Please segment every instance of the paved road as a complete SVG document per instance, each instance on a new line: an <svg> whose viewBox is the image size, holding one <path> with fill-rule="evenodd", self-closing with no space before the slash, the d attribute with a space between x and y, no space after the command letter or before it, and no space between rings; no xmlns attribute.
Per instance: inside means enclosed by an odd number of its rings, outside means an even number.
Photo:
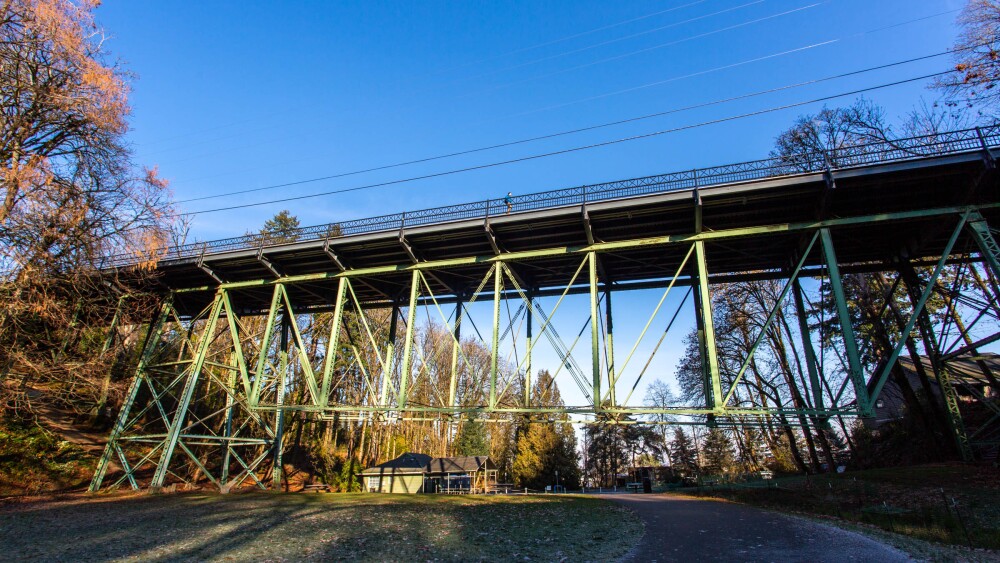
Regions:
<svg viewBox="0 0 1000 563"><path fill-rule="evenodd" d="M606 497L633 508L646 524L645 534L637 548L626 560L638 562L697 561L807 561L811 563L853 561L901 562L912 560L901 551L860 534L804 519L737 504L667 495L619 494Z"/></svg>

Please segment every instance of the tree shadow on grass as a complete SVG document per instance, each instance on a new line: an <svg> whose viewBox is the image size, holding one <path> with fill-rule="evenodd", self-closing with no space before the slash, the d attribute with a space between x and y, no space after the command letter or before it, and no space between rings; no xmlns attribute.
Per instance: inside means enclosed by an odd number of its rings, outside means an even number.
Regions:
<svg viewBox="0 0 1000 563"><path fill-rule="evenodd" d="M573 559L594 559L601 551L592 541L594 532L619 515L601 512L615 509L588 499L528 499L444 498L431 496L263 494L218 495L188 494L83 499L66 502L40 502L0 507L0 543L19 559L50 560L83 560L134 559L143 561L305 559L310 558L365 561L405 561L437 559L509 560L512 556L534 558L564 554ZM582 551L566 550L577 545Z"/></svg>

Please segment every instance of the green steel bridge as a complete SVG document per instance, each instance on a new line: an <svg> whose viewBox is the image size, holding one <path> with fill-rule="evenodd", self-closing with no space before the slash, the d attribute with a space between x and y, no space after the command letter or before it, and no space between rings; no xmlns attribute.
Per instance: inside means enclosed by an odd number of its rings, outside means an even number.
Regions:
<svg viewBox="0 0 1000 563"><path fill-rule="evenodd" d="M841 277L849 273L886 272L909 291L913 310L899 334L919 331L941 387L960 452L970 460L983 437L962 427L958 387L949 377L948 362L1000 340L1000 331L973 342L968 322L954 345L940 342L924 305L935 292L958 296L939 279L947 264L972 264L985 273L988 292L967 302L981 304L976 321L996 326L1000 252L990 226L1000 224L1000 192L995 159L1000 153L1000 128L983 128L843 148L821 152L516 196L511 209L499 199L312 227L278 235L254 235L171 248L159 262L155 286L140 288L163 299L144 343L140 362L90 489L102 488L111 463L120 467L114 484L158 487L178 477L172 470L179 462L194 463L223 491L249 484L266 487L258 474L266 459L281 456L284 412L299 411L346 420L432 420L448 423L470 416L498 418L514 414L585 415L617 423L643 422L656 415L680 415L711 424L740 424L767 416L870 417L906 338L872 371L865 372ZM615 349L612 296L631 290L656 291L648 311L629 311L649 318L639 340L646 336L671 291L690 293L699 338L705 405L659 408L633 404L629 391L639 384L623 377L638 345ZM733 397L779 308L795 302L799 347L805 360L807 404L758 407L734 404ZM721 373L710 297L714 287L735 281L781 280L782 291L737 373ZM837 378L815 352L818 331L807 323L801 280L821 279L830 289L843 348ZM586 402L557 408L532 405L533 349L543 340L552 346ZM590 315L571 347L556 330L556 313L585 303ZM425 315L444 326L449 336L429 358L422 356L417 329ZM433 362L451 366L448 387L417 399L413 394ZM490 357L470 357L461 343L474 329ZM468 311L479 306L492 321L480 332ZM989 423L999 427L1000 406L981 397L996 414ZM110 259L108 269L128 267L127 258ZM582 363L572 354L577 345L588 350ZM467 385L459 374L470 374L476 385ZM503 350L519 348L512 362Z"/></svg>

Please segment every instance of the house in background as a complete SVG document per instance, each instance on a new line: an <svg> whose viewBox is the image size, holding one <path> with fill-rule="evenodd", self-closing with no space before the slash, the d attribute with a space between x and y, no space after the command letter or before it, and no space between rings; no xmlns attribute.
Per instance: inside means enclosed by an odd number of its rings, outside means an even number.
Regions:
<svg viewBox="0 0 1000 563"><path fill-rule="evenodd" d="M425 471L428 464L432 459L430 455L408 452L394 459L366 469L360 473L363 489L368 492L397 493L414 493L423 492Z"/></svg>
<svg viewBox="0 0 1000 563"><path fill-rule="evenodd" d="M984 368L996 377L1000 375L1000 354L985 353L972 357L962 357L953 359L948 362L949 370L960 404L974 404L981 398L995 403L1000 400L985 373ZM886 382L874 405L875 418L867 423L876 427L885 423L903 418L905 411L905 402L901 389L891 377ZM941 390L934 377L934 370L929 358L921 355L921 361L930 381L930 389L924 389L914 363L910 357L901 356L898 361L914 391L918 394L933 396L935 400L940 401ZM869 383L869 392L873 391L874 377Z"/></svg>
<svg viewBox="0 0 1000 563"><path fill-rule="evenodd" d="M498 471L495 463L487 456L465 456L446 458L433 458L429 455L416 453L405 453L397 458L364 470L360 473L364 490L368 492L396 493L443 492L466 493L488 493L496 483Z"/></svg>

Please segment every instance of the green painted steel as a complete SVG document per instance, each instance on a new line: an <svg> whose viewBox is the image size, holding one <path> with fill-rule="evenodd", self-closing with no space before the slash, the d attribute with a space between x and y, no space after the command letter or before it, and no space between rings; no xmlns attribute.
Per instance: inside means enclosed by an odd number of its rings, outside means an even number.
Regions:
<svg viewBox="0 0 1000 563"><path fill-rule="evenodd" d="M452 347L452 357L450 367L448 406L456 406L458 375L458 363L461 350L461 327L463 308L463 302L460 295L456 303L452 333L453 342Z"/></svg>
<svg viewBox="0 0 1000 563"><path fill-rule="evenodd" d="M886 213L804 222L782 223L762 226L663 236L607 242L576 246L562 246L522 252L509 252L492 255L481 255L459 258L356 269L346 271L287 276L279 280L267 279L239 282L229 282L218 285L179 289L175 293L184 293L214 291L219 287L230 289L241 289L270 286L280 283L284 284L305 283L344 277L369 277L398 272L444 269L481 264L518 261L570 254L586 255L590 252L607 252L637 248L664 246L702 241L715 241L772 234L791 233L888 221L896 221L953 215L976 209L1000 209L1000 202L974 206L953 206L914 211Z"/></svg>
<svg viewBox="0 0 1000 563"><path fill-rule="evenodd" d="M709 286L707 263L704 241L698 240L695 245L698 274L699 293L701 306L699 312L703 329L703 355L706 374L710 384L710 394L706 392L707 406L715 413L723 413L726 404L720 400L722 394L716 341Z"/></svg>
<svg viewBox="0 0 1000 563"><path fill-rule="evenodd" d="M822 383L820 379L820 370L812 343L812 339L799 280L796 278L793 282L793 296L801 341L813 396L813 406L819 410L823 410L824 400Z"/></svg>
<svg viewBox="0 0 1000 563"><path fill-rule="evenodd" d="M338 357L341 327L343 318L344 308L344 303L347 293L347 284L349 283L347 278L342 278L338 281L333 318L331 321L331 328L329 337L327 341L328 350L325 358L321 390L321 403L325 405L329 403L329 397L332 373Z"/></svg>
<svg viewBox="0 0 1000 563"><path fill-rule="evenodd" d="M275 490L280 489L284 473L283 462L284 412L283 406L286 382L289 376L289 347L290 343L289 336L290 329L294 323L289 319L294 317L290 308L286 308L281 317L281 323L279 357L279 364L275 381L276 404L274 425L275 431L275 438L271 447L273 460L272 475L272 485Z"/></svg>
<svg viewBox="0 0 1000 563"><path fill-rule="evenodd" d="M612 407L617 406L616 389L617 376L615 371L616 369L614 353L613 326L612 301L612 289L610 283L606 283L604 296L605 306L606 339L605 344L607 369L608 389L608 398Z"/></svg>
<svg viewBox="0 0 1000 563"><path fill-rule="evenodd" d="M957 449L963 461L971 462L974 458L973 453L961 414L958 396L953 384L947 366L943 364L932 324L926 307L917 305L921 296L920 288L921 282L911 263L907 261L901 265L900 274L910 299L925 348L929 358L944 401L948 427L956 443ZM933 287L937 281L931 281L928 286Z"/></svg>
<svg viewBox="0 0 1000 563"><path fill-rule="evenodd" d="M136 374L89 489L98 490L115 455L125 469L123 479L136 486L136 469L156 462L151 487L163 486L178 448L214 484L225 491L245 483L262 488L280 486L284 417L293 412L342 415L345 420L455 420L472 416L499 421L510 415L590 415L626 424L647 422L643 417L660 414L705 417L714 425L744 424L766 417L872 416L872 402L881 390L888 372L877 373L869 395L833 241L833 230L868 223L926 217L961 218L902 332L911 332L962 231L977 242L984 262L993 269L998 258L992 233L975 207L948 208L655 237L513 253L457 258L218 285L211 305L191 321L183 321L166 301L149 330ZM796 233L809 243L794 261L781 291L736 373L721 373L712 308L711 255L728 240L774 233ZM630 405L631 392L620 405L615 388L677 280L692 284L705 384L706 406L650 407ZM793 297L813 405L801 408L746 408L728 405L790 292ZM603 268L614 259L601 255L648 246L687 252L623 362L615 364L612 294L617 288ZM847 379L839 394L824 397L825 375L814 350L799 278L813 271L815 242L819 241L847 357ZM541 335L548 338L561 360L558 370L569 369L590 404L543 408L532 404L532 355ZM481 340L490 346L489 396L462 397L459 376L464 365L473 368L461 345L462 322L476 324L464 312L481 296L492 303L491 334ZM398 377L395 364L399 310L407 288L403 283L395 295L387 335L374 314L360 302L352 284L392 272L409 272L409 297ZM312 359L308 350L318 336L298 326L294 286L322 279L336 280L336 292L331 298L333 316L325 350ZM564 288L526 286L513 264L522 260L544 265L546 257L577 256L581 261ZM552 320L568 295L587 291L590 316L571 346L565 346ZM439 311L452 338L429 356L416 347L418 310ZM198 385L221 387L227 395L215 427L209 428L189 413ZM235 312L236 292L254 288L273 291L263 324L247 325ZM426 401L409 398L425 387L430 362L450 346L450 368L446 397L443 389ZM453 275L482 281L473 293L435 295L434 271L477 264L482 268L453 271ZM339 390L335 370L347 363L360 374L362 400L332 401L330 396ZM501 365L501 342L517 349L521 336L514 322L525 313L527 352L518 360ZM590 382L572 352L590 324ZM180 347L163 362L150 361L164 343L164 326L169 322ZM953 421L961 414L945 365L940 378ZM145 416L164 421L163 430L127 432L129 424ZM197 447L219 446L221 466L198 459ZM519 301L519 306L505 330L501 329L501 301ZM546 297L560 295L548 316L535 296L540 289ZM456 310L450 318L440 309L443 299L454 299ZM366 336L370 359L364 361L355 338ZM148 404L135 404L144 384L152 396ZM511 397L506 391L523 381L523 397ZM353 307L358 322L344 323L345 307ZM854 400L840 398L848 384L853 384ZM304 393L287 393L285 386L295 381ZM269 480L261 476L268 458L273 461ZM275 330L280 330L278 347L271 345ZM603 297L605 326L602 330L600 301ZM897 359L902 343L893 352L888 365ZM683 280L686 268L694 270L690 280ZM485 357L477 377L485 377ZM732 382L723 394L722 378ZM127 443L142 446L126 452Z"/></svg>
<svg viewBox="0 0 1000 563"><path fill-rule="evenodd" d="M905 335L912 331L928 299L933 292L936 283L958 238L964 227L968 218L968 212L961 215L957 226L954 230L938 262L929 279L906 324L900 333ZM872 397L878 396L886 382L891 369L897 360L905 344L905 339L901 338L886 361L881 373L878 375L874 389L872 393Z"/></svg>
<svg viewBox="0 0 1000 563"><path fill-rule="evenodd" d="M601 399L601 384L600 341L600 330L598 320L598 293L597 260L596 252L588 252L587 259L590 288L590 315L592 363L592 395L594 399L594 409L595 413L601 413L604 408Z"/></svg>
<svg viewBox="0 0 1000 563"><path fill-rule="evenodd" d="M853 383L859 415L866 418L874 416L872 401L879 393L869 395L862 368L855 335L843 287L835 250L829 228L823 228L819 230L828 272L828 279L835 300L842 339L848 362L848 373L850 380Z"/></svg>
<svg viewBox="0 0 1000 563"><path fill-rule="evenodd" d="M503 262L498 262L494 267L494 284L492 318L491 354L489 380L489 409L492 410L496 408L497 404L497 382L499 363L500 306L500 297L502 289Z"/></svg>
<svg viewBox="0 0 1000 563"><path fill-rule="evenodd" d="M145 370L157 348L165 322L169 316L169 311L172 305L172 295L167 296L149 326L135 374L129 387L113 428L98 464L88 490L93 493L100 489L113 453L118 453L118 441L125 429L132 414L132 407L138 394L145 376ZM131 474L125 465L126 474L131 478ZM133 488L137 488L133 479L132 482Z"/></svg>
<svg viewBox="0 0 1000 563"><path fill-rule="evenodd" d="M1000 244L998 244L987 222L978 210L971 210L969 214L967 225L980 251L981 256L992 272L994 280L1000 280Z"/></svg>
<svg viewBox="0 0 1000 563"><path fill-rule="evenodd" d="M412 362L412 347L415 330L417 306L417 298L419 294L420 282L420 276L418 271L413 271L411 278L410 293L403 347L402 368L400 379L398 395L398 404L400 408L405 407L407 402L407 394Z"/></svg>
<svg viewBox="0 0 1000 563"><path fill-rule="evenodd" d="M752 344L745 359L735 377L728 392L722 402L723 407L727 406L739 383L754 357L757 349L766 336L767 332L781 310L785 300L804 265L819 235L818 231L810 241L780 293L770 311L758 334Z"/></svg>
<svg viewBox="0 0 1000 563"><path fill-rule="evenodd" d="M221 289L217 294L206 326L198 343L197 351L194 357L194 361L188 369L188 374L176 410L169 427L168 433L165 439L160 458L150 486L156 489L163 486L175 448L184 423L187 418L189 405L199 379L209 346L213 338L215 328L223 307L222 293Z"/></svg>

